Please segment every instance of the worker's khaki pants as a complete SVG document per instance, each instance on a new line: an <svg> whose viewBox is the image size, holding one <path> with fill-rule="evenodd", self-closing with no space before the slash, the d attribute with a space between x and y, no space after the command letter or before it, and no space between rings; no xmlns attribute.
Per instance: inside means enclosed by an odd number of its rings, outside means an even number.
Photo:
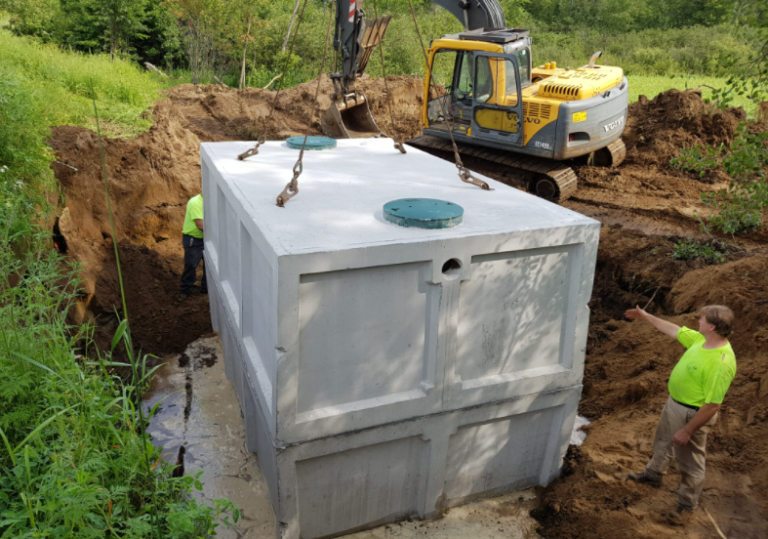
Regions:
<svg viewBox="0 0 768 539"><path fill-rule="evenodd" d="M673 443L673 438L676 432L683 428L694 416L697 412L676 402L670 397L664 407L655 433L653 455L646 467L648 474L651 478L661 480L662 476L666 474L673 457L681 474L681 481L678 493L678 505L692 509L696 507L702 490L705 474L706 444L707 435L716 421L717 414L707 423L692 435L688 443L684 446L679 446Z"/></svg>

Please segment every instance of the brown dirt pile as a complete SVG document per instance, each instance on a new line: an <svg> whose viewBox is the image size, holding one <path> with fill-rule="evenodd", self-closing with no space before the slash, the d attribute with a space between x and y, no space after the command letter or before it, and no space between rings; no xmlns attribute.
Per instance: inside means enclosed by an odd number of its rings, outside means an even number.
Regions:
<svg viewBox="0 0 768 539"><path fill-rule="evenodd" d="M172 88L165 93L188 122L185 126L197 135L201 141L232 140L256 140L262 132L271 140L281 140L291 136L306 135L322 135L319 119L322 113L330 107L333 88L330 78L323 74L320 80L319 93L317 79L280 92L275 91L252 88L240 91L219 85L199 86L188 84ZM421 133L420 113L423 100L423 80L417 77L390 76L386 79L389 93L386 92L384 79L373 79L365 75L357 83L357 88L363 91L369 101L371 112L381 130L392 138L393 132L389 111L390 105L394 122L394 131L398 137L406 140ZM315 102L316 91L319 97Z"/></svg>

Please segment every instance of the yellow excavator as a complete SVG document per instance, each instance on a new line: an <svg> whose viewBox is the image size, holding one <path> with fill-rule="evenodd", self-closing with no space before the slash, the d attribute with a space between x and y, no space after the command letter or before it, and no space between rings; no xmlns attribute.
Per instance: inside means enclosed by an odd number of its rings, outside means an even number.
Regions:
<svg viewBox="0 0 768 539"><path fill-rule="evenodd" d="M501 181L527 190L552 201L564 201L577 190L577 177L570 165L579 160L599 166L616 166L623 161L626 152L621 138L628 110L628 82L620 67L595 64L601 53L595 53L586 65L575 69L559 67L553 62L533 67L531 51L532 39L526 30L506 28L504 13L497 0L431 0L446 9L464 24L465 32L444 36L431 42L428 50L422 112L423 134L410 140L408 144L445 158L452 158L454 141L465 164ZM366 19L359 0L338 0L334 47L341 52L343 72L331 74L335 88L332 107L324 114L322 124L327 134L336 138L380 135L363 94L354 89L354 82L362 73L373 49L383 39L390 17Z"/></svg>

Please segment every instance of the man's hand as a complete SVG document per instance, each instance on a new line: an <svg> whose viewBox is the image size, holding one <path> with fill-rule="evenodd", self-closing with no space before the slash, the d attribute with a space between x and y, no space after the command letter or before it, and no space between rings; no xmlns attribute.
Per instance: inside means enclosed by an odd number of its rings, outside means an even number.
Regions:
<svg viewBox="0 0 768 539"><path fill-rule="evenodd" d="M680 326L656 317L648 313L637 305L634 309L630 309L624 312L627 319L634 320L643 320L648 322L661 332L677 340L677 336L680 329Z"/></svg>
<svg viewBox="0 0 768 539"><path fill-rule="evenodd" d="M642 320L647 319L648 313L644 310L638 307L640 306L638 304L634 309L630 309L625 312L625 317L631 320Z"/></svg>
<svg viewBox="0 0 768 539"><path fill-rule="evenodd" d="M687 432L686 426L675 433L673 439L673 443L679 446L685 446L689 441L691 437L691 433Z"/></svg>

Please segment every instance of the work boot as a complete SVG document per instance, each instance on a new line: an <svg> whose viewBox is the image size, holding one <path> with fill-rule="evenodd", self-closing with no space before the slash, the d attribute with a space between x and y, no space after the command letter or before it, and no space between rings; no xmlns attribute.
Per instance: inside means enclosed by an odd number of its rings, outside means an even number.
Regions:
<svg viewBox="0 0 768 539"><path fill-rule="evenodd" d="M641 484L647 484L654 487L660 487L662 483L662 479L657 479L653 477L646 470L638 473L632 473L628 474L626 480L632 481Z"/></svg>
<svg viewBox="0 0 768 539"><path fill-rule="evenodd" d="M667 518L668 523L673 526L684 526L689 519L694 509L685 506L679 505L676 512L670 512Z"/></svg>
<svg viewBox="0 0 768 539"><path fill-rule="evenodd" d="M182 303L186 301L190 296L192 294L188 293L184 293L182 292L177 295L176 299L178 303Z"/></svg>

